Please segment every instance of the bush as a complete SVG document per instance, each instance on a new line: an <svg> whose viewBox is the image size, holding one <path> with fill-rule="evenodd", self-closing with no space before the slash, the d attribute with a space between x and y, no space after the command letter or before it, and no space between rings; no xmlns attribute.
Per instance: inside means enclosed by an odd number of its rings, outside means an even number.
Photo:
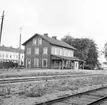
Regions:
<svg viewBox="0 0 107 105"><path fill-rule="evenodd" d="M85 64L84 69L94 70L92 69L94 69L93 65L88 65L90 64L86 65Z"/></svg>
<svg viewBox="0 0 107 105"><path fill-rule="evenodd" d="M35 86L28 89L23 89L25 90L20 93L20 94L24 94L28 97L40 97L46 93L45 88L38 85Z"/></svg>

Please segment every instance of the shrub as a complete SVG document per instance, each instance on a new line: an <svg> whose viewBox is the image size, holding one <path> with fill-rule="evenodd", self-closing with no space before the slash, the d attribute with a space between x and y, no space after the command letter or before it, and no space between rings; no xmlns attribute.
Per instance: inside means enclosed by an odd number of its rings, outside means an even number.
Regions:
<svg viewBox="0 0 107 105"><path fill-rule="evenodd" d="M91 65L86 65L85 64L84 69L88 69L91 70L95 68Z"/></svg>
<svg viewBox="0 0 107 105"><path fill-rule="evenodd" d="M23 91L24 94L28 97L39 97L45 94L46 93L45 88L38 85L37 85L33 87L32 87L28 90Z"/></svg>

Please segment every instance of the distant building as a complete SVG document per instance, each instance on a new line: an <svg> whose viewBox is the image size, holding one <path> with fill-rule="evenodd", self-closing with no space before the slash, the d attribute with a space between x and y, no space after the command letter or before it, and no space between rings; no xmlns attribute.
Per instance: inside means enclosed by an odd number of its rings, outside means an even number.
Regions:
<svg viewBox="0 0 107 105"><path fill-rule="evenodd" d="M73 47L66 43L62 41L58 40L56 36L54 36L51 38L47 35L49 34L39 35L41 34L36 34L34 35L22 44L25 46L25 58L24 63L26 68L35 68L52 69L61 69L66 68L64 69L68 68L77 69L79 68L79 63L82 62L82 63L84 62L76 57L74 57L74 51L77 49Z"/></svg>
<svg viewBox="0 0 107 105"><path fill-rule="evenodd" d="M12 63L17 65L19 64L19 49L17 48L10 47L0 46L0 68L6 66L4 67L9 67L10 65L8 64L12 64ZM24 65L24 50L20 50L20 65ZM11 63L10 63L10 62L11 62Z"/></svg>
<svg viewBox="0 0 107 105"><path fill-rule="evenodd" d="M104 47L104 52L106 60L107 60L107 42Z"/></svg>
<svg viewBox="0 0 107 105"><path fill-rule="evenodd" d="M107 62L104 51L101 51L97 54L99 55L98 59L100 64L99 65L100 68L97 69L106 69L107 67Z"/></svg>

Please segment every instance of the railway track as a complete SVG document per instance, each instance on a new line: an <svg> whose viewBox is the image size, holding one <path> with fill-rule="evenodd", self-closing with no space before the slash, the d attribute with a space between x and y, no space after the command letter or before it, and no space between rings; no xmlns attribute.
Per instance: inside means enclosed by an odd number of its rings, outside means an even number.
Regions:
<svg viewBox="0 0 107 105"><path fill-rule="evenodd" d="M42 103L36 104L34 105L101 105L102 102L106 100L107 102L107 87L102 87L102 88L91 90L86 92L80 93L74 95L68 96L66 96L53 100Z"/></svg>
<svg viewBox="0 0 107 105"><path fill-rule="evenodd" d="M89 105L104 105L103 103L105 100L106 102L106 104L104 104L107 105L107 96L105 96L93 102L88 104Z"/></svg>
<svg viewBox="0 0 107 105"><path fill-rule="evenodd" d="M87 78L88 77L101 76L101 74L96 74L98 75L94 74L89 74L91 75L87 74L89 75L83 74L85 75L64 75L50 76L44 76L30 77L22 77L12 78L8 78L0 79L0 84L13 83L24 82L37 81L45 80L46 81L55 79L58 80L56 79L70 78L77 79L78 78L82 78L86 77Z"/></svg>
<svg viewBox="0 0 107 105"><path fill-rule="evenodd" d="M20 85L20 82L26 82L35 81L39 81L43 80L43 84L45 79L46 82L46 80L55 81L56 80L60 81L57 79L62 79L62 80L66 78L73 80L77 79L81 79L82 81L82 83L83 81L82 86L80 82L76 81L78 82L76 84L72 82L71 81L72 85L78 86L79 88L75 91L71 89L71 90L66 91L67 89L65 91L59 90L59 92L65 93L61 95L58 93L59 95L56 96L56 98L52 96L49 98L46 97L46 100L44 101L39 99L39 100L35 102L35 105L98 105L100 104L95 104L95 103L100 101L104 99L106 99L107 93L107 83L106 83L107 75L97 74L90 74L92 75L88 74L89 75L85 74L80 74L82 75L61 75L49 76L45 76L29 77L24 77L10 78L6 78L4 79L0 78L0 85L2 86L3 83L3 86L8 86L8 83L19 83ZM87 83L88 84L88 79L90 85L85 85L84 86L85 82L83 82L84 79ZM93 85L97 85L93 88L87 88L87 86L91 87ZM91 77L95 77L94 79ZM99 78L96 78L98 76ZM92 81L90 80L91 78L92 80ZM95 84L92 83L96 82L95 83ZM82 90L80 89L81 87L82 89ZM96 79L98 80L97 82ZM102 81L99 80L101 79ZM17 88L16 84L15 85ZM71 92L74 91L73 93ZM80 85L78 84L80 83ZM105 84L103 84L104 82ZM86 86L86 88L84 87ZM95 82L94 80L95 79ZM97 86L98 85L100 86ZM17 92L17 89L16 90ZM10 91L11 93L11 90ZM79 90L81 91L78 91ZM26 94L25 95L26 97Z"/></svg>

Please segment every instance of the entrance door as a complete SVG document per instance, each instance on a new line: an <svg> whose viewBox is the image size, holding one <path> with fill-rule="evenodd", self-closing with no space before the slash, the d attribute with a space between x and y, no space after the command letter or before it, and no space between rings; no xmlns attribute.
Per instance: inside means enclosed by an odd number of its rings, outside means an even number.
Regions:
<svg viewBox="0 0 107 105"><path fill-rule="evenodd" d="M31 59L26 59L26 68L31 68Z"/></svg>
<svg viewBox="0 0 107 105"><path fill-rule="evenodd" d="M39 66L39 60L40 59L36 58L34 60L34 68L38 68Z"/></svg>
<svg viewBox="0 0 107 105"><path fill-rule="evenodd" d="M75 68L76 70L80 67L79 66L78 62L75 62Z"/></svg>

